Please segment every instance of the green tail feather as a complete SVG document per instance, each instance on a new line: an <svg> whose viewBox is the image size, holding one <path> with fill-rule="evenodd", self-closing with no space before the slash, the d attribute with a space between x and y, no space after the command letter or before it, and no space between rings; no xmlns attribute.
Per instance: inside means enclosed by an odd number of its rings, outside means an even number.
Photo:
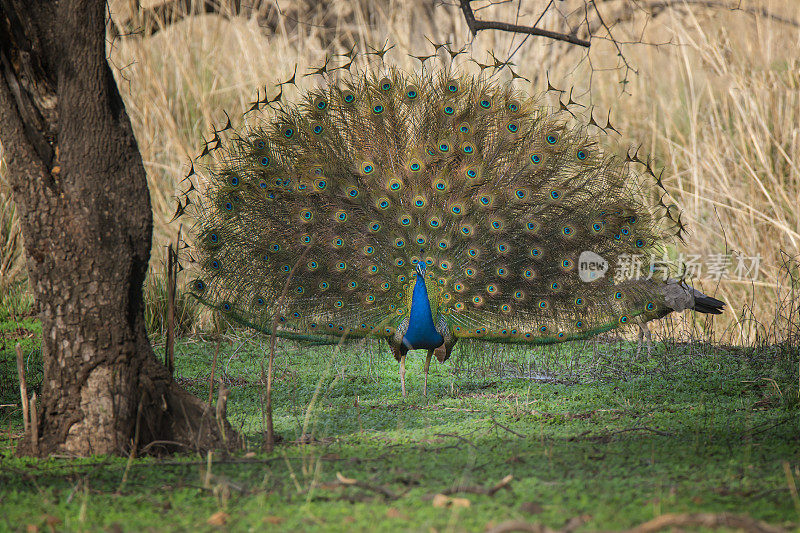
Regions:
<svg viewBox="0 0 800 533"><path fill-rule="evenodd" d="M674 224L664 210L648 204L636 162L607 154L586 129L564 113L552 112L509 86L485 78L448 72L410 74L393 69L384 76L368 72L306 94L300 103L283 107L223 141L206 170L208 186L190 208L197 221L195 248L197 275L191 290L200 301L255 329L269 333L289 273L295 268L279 319L280 336L315 342L335 342L346 330L351 337L379 336L390 339L409 312L415 261L426 261L432 312L444 317L454 337L537 344L583 339L626 323L637 315L656 316L665 306L653 283L615 282L609 275L588 283L580 280L578 260L583 251L592 251L613 266L629 255L662 256L664 243L674 238Z"/></svg>

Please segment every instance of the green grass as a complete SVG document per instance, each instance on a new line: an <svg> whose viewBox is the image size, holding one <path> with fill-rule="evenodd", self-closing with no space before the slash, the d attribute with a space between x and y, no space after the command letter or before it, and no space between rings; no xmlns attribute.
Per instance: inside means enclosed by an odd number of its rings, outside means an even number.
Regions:
<svg viewBox="0 0 800 533"><path fill-rule="evenodd" d="M136 459L125 479L126 459L110 458L30 460L12 457L21 422L17 412L1 411L6 429L0 429L0 529L23 529L30 523L47 530L49 519L56 530L214 530L207 520L218 511L226 512L229 530L484 531L488 525L515 519L559 528L570 518L583 516L585 530L626 528L666 513L730 511L788 527L800 523L799 504L792 496L785 467L800 484L800 413L797 400L797 352L782 353L777 348L727 349L681 344L660 345L651 357L634 358L631 343L611 341L526 350L463 345L445 365L432 362L428 399L421 395L423 352L411 354L407 377L409 398L400 397L397 367L384 344L349 345L340 350L279 342L276 373L275 424L282 441L272 455L261 453L260 362L269 340L240 334L224 337L217 368L230 389L229 418L246 437L250 453L226 459L213 457L208 484L205 456ZM206 397L214 342L193 338L179 341L176 363L180 382L202 398ZM469 507L435 507L432 496L461 486L490 487L509 474L514 476L508 487L492 495L456 493L450 496L469 500ZM337 484L337 472L374 488L387 489L394 497L389 499L375 490ZM2 360L10 356L8 342Z"/></svg>

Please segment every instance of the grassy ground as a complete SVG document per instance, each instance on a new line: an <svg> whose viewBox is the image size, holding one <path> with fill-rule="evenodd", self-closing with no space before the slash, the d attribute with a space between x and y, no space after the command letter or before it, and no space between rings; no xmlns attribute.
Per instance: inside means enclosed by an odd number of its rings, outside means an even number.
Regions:
<svg viewBox="0 0 800 533"><path fill-rule="evenodd" d="M611 341L572 345L556 350L509 350L474 345L462 347L446 365L432 364L428 398L422 397L422 353L413 354L408 372L409 398L400 397L396 365L383 345L350 345L339 351L327 347L305 348L285 343L278 348L275 423L282 442L272 455L261 453L260 362L268 341L238 334L222 340L218 371L231 391L228 415L247 440L249 451L227 458L189 456L135 460L127 472L125 459L111 458L30 460L12 457L14 443L21 430L19 413L7 408L0 412L0 529L20 530L31 524L43 530L214 530L222 521L229 530L347 530L482 531L494 524L516 519L560 528L569 520L587 530L627 528L665 513L729 511L785 526L800 523L800 504L792 487L800 480L800 421L797 398L797 356L770 347L762 350L716 349L694 345L660 345L651 357L635 358L630 343ZM181 341L177 351L178 375L185 386L205 398L215 342L196 338ZM491 496L462 488L488 489L510 474L514 479ZM31 369L36 365L36 346L29 342L25 349ZM13 403L14 385L3 389L2 403ZM35 330L36 322L26 322L16 335ZM13 361L10 343L6 343L3 363ZM343 486L336 473L359 484ZM2 368L8 386L8 365Z"/></svg>

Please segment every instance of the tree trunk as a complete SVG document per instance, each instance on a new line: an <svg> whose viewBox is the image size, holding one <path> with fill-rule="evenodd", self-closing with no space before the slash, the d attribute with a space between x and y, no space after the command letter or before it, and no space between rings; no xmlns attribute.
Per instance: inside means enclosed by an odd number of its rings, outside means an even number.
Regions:
<svg viewBox="0 0 800 533"><path fill-rule="evenodd" d="M142 287L149 260L152 229L152 213L144 168L127 114L105 56L105 2L101 0L24 1L0 0L0 136L14 200L18 205L29 275L42 324L44 376L38 409L38 432L30 432L19 446L19 453L41 455L60 453L79 455L128 453L132 445L140 448L158 441L161 448L203 449L236 446L237 437L225 420L217 420L204 403L179 388L155 358L144 327Z"/></svg>

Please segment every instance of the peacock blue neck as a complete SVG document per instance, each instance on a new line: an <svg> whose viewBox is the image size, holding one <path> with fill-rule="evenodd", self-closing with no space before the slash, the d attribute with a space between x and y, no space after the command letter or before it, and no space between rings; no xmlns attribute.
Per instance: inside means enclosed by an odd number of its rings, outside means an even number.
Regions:
<svg viewBox="0 0 800 533"><path fill-rule="evenodd" d="M409 349L434 349L442 345L444 341L443 336L435 329L430 302L424 278L424 268L418 269L415 286L413 291L408 328L403 338L403 344Z"/></svg>

